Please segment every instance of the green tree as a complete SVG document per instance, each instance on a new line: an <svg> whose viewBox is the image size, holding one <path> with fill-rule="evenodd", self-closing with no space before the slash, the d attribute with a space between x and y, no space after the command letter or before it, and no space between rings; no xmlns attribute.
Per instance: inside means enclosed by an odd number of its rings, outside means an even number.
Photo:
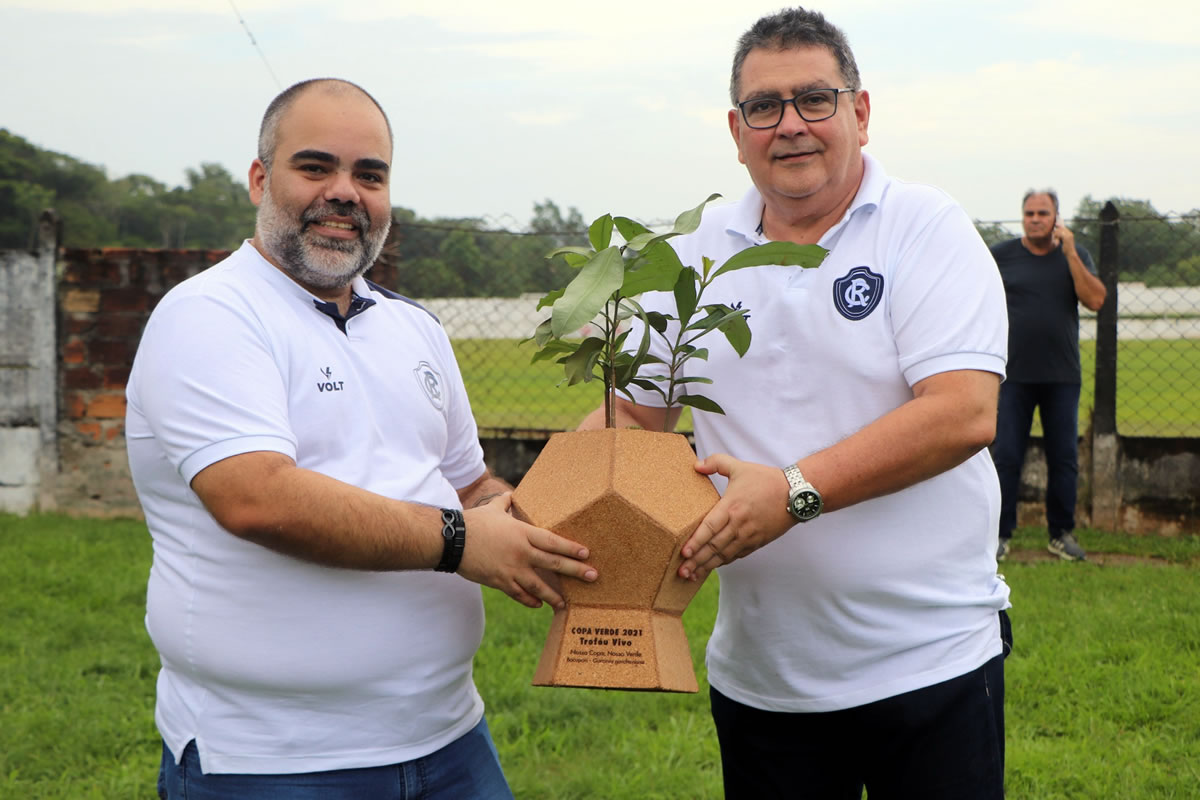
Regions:
<svg viewBox="0 0 1200 800"><path fill-rule="evenodd" d="M1124 198L1112 198L1119 213L1119 272L1122 280L1142 280L1151 269L1157 267L1159 273L1200 252L1200 232L1185 217L1174 223L1168 216L1157 211L1149 201ZM1099 218L1104 202L1087 195L1081 200L1071 225L1078 243L1084 245L1095 259L1099 259L1099 244L1101 224Z"/></svg>
<svg viewBox="0 0 1200 800"><path fill-rule="evenodd" d="M1014 236L1010 230L1000 223L994 222L984 222L976 220L974 224L981 237L989 247L1000 242L1012 239Z"/></svg>
<svg viewBox="0 0 1200 800"><path fill-rule="evenodd" d="M250 202L248 189L234 178L224 167L213 163L202 163L200 169L187 169L188 187L173 200L191 211L185 233L178 247L235 249L254 227L257 208Z"/></svg>

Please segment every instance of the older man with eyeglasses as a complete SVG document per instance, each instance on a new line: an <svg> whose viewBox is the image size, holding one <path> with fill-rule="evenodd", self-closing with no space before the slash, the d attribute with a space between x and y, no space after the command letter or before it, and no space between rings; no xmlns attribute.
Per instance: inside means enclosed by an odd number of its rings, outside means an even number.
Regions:
<svg viewBox="0 0 1200 800"><path fill-rule="evenodd" d="M701 577L720 566L720 610L706 654L713 712L721 748L726 798L860 798L864 786L872 797L999 798L1003 795L1004 722L1003 654L1008 650L1008 588L995 571L1000 488L986 447L994 437L998 389L1005 370L1007 329L1004 294L997 268L966 213L941 190L888 177L879 163L865 154L871 105L845 36L819 13L796 8L763 18L741 37L732 65L729 129L754 185L737 204L710 210L697 233L672 240L685 265L721 259L750 245L779 241L821 245L830 251L820 268L765 267L728 273L712 283L713 302L742 302L753 311L754 346L744 358L717 342L697 371L715 381L704 390L727 414L693 413L700 471L712 476L723 496L683 548L682 577ZM661 429L669 414L650 392L635 390L636 404L619 400L622 421ZM672 311L672 296L646 297L645 308ZM597 412L583 426L602 424Z"/></svg>

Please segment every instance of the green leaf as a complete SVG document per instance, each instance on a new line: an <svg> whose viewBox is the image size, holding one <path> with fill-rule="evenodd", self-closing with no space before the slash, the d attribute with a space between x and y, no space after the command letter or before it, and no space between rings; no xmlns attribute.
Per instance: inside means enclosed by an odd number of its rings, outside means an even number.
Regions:
<svg viewBox="0 0 1200 800"><path fill-rule="evenodd" d="M596 251L602 251L611 244L612 234L614 227L614 222L611 214L607 214L593 221L588 231L589 240Z"/></svg>
<svg viewBox="0 0 1200 800"><path fill-rule="evenodd" d="M668 291L673 289L683 266L673 248L665 242L661 242L646 249L636 260L636 268L627 273L620 292L624 296L634 296L649 291Z"/></svg>
<svg viewBox="0 0 1200 800"><path fill-rule="evenodd" d="M566 289L566 288L553 290L541 298L535 310L540 310L545 307L549 306L553 306L556 301L565 293Z"/></svg>
<svg viewBox="0 0 1200 800"><path fill-rule="evenodd" d="M649 380L638 377L630 380L630 383L643 389L649 391L655 391L666 400L665 390L660 385Z"/></svg>
<svg viewBox="0 0 1200 800"><path fill-rule="evenodd" d="M568 381L568 385L574 385L580 382L586 382L593 379L593 370L605 343L603 339L596 337L589 337L582 342L574 353L560 360L564 367Z"/></svg>
<svg viewBox="0 0 1200 800"><path fill-rule="evenodd" d="M738 313L721 323L718 328L725 336L740 358L748 351L751 343L751 331L743 313Z"/></svg>
<svg viewBox="0 0 1200 800"><path fill-rule="evenodd" d="M651 231L646 226L627 217L615 217L614 223L624 240L628 243L636 236L646 233Z"/></svg>
<svg viewBox="0 0 1200 800"><path fill-rule="evenodd" d="M771 265L791 265L809 268L818 266L824 259L828 252L825 248L815 245L800 245L789 242L772 242L747 248L732 256L713 274L713 278L730 271L750 266Z"/></svg>
<svg viewBox="0 0 1200 800"><path fill-rule="evenodd" d="M580 346L580 342L574 341L552 339L545 344L542 348L534 353L530 363L536 363L540 361L555 359L564 354L573 352Z"/></svg>
<svg viewBox="0 0 1200 800"><path fill-rule="evenodd" d="M724 304L713 304L702 307L707 313L705 317L693 323L689 324L685 330L693 330L701 332L688 341L693 340L704 333L722 325L727 321L735 317L745 317L750 309L736 309Z"/></svg>
<svg viewBox="0 0 1200 800"><path fill-rule="evenodd" d="M711 384L713 383L712 379L699 376L694 376L690 377L676 378L674 382L678 385L680 384L695 383Z"/></svg>
<svg viewBox="0 0 1200 800"><path fill-rule="evenodd" d="M704 208L708 203L722 195L714 193L696 207L680 214L677 218L671 231L661 234L655 234L648 229L628 240L628 248L637 251L643 251L654 245L673 237L694 232L699 226Z"/></svg>
<svg viewBox="0 0 1200 800"><path fill-rule="evenodd" d="M645 322L651 327L660 334L664 334L672 317L656 311L646 312Z"/></svg>
<svg viewBox="0 0 1200 800"><path fill-rule="evenodd" d="M695 313L697 298L696 278L698 274L691 266L681 269L674 287L674 294L678 316L680 320L688 320Z"/></svg>
<svg viewBox="0 0 1200 800"><path fill-rule="evenodd" d="M658 234L650 230L647 230L629 239L627 245L628 249L635 251L641 251L653 244L678 235L680 235L672 232L662 234Z"/></svg>
<svg viewBox="0 0 1200 800"><path fill-rule="evenodd" d="M531 338L539 348L544 347L551 338L551 320L548 318L539 324Z"/></svg>
<svg viewBox="0 0 1200 800"><path fill-rule="evenodd" d="M687 361L694 358L706 361L709 356L709 352L707 348L696 348L692 347L681 356L677 362L677 365L681 365Z"/></svg>
<svg viewBox="0 0 1200 800"><path fill-rule="evenodd" d="M594 250L590 248L579 246L563 246L552 251L545 256L547 260L561 254L571 254L585 257L586 258L594 255Z"/></svg>
<svg viewBox="0 0 1200 800"><path fill-rule="evenodd" d="M687 234L695 231L699 226L704 208L709 202L721 197L720 193L714 193L696 207L680 214L676 219L672 232L676 234Z"/></svg>
<svg viewBox="0 0 1200 800"><path fill-rule="evenodd" d="M681 405L689 406L696 409L721 414L725 413L721 407L715 402L708 398L700 395L688 394L678 398L677 402Z"/></svg>
<svg viewBox="0 0 1200 800"><path fill-rule="evenodd" d="M618 248L611 246L596 254L568 285L562 297L555 302L552 317L552 335L557 338L572 333L592 321L601 311L608 300L619 290L624 278L624 261Z"/></svg>
<svg viewBox="0 0 1200 800"><path fill-rule="evenodd" d="M631 359L633 367L643 363L648 353L650 342L650 336L651 326L645 323L642 327L642 335L637 352ZM641 318L646 322L646 315L641 306L631 299L629 302L634 305Z"/></svg>
<svg viewBox="0 0 1200 800"><path fill-rule="evenodd" d="M621 322L630 318L638 313L634 306L629 304L633 302L631 297L622 296L619 306L616 319ZM623 295L623 287L622 292Z"/></svg>

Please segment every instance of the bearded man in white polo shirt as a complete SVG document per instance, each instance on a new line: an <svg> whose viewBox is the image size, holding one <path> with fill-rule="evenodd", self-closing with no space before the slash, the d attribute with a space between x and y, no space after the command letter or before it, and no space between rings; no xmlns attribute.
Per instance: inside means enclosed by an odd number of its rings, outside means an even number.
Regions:
<svg viewBox="0 0 1200 800"><path fill-rule="evenodd" d="M830 252L818 269L771 266L726 273L707 289L706 301L746 305L755 342L743 359L723 341L709 343L709 359L688 361L686 372L714 379L704 391L727 415L693 412L699 471L711 475L723 497L683 547L682 577L701 577L720 566L720 608L706 657L727 798L860 798L864 786L871 797L998 798L1003 794L1003 659L1009 590L995 572L1000 487L986 447L995 434L998 389L1006 361L1006 303L996 266L965 212L940 190L887 177L879 163L864 154L871 106L845 36L818 13L795 8L759 20L740 40L732 71L729 128L754 185L738 204L708 210L697 233L672 240L684 264L699 266L703 255L720 262L745 247L777 240L821 245ZM659 430L678 416L648 392L634 390L638 403L619 401L623 423ZM674 312L672 296L644 297L645 308ZM582 426L603 426L598 410Z"/></svg>
<svg viewBox="0 0 1200 800"><path fill-rule="evenodd" d="M441 325L424 309L361 278L380 252L390 224L391 127L377 101L353 83L324 79L297 84L275 99L266 112L249 178L251 198L259 207L255 237L229 258L171 290L150 316L128 384L127 438L131 470L154 543L146 625L163 661L157 684L156 721L164 741L158 792L165 798L511 798L472 678L472 660L484 630L480 584L500 589L527 606L564 603L539 570L594 580L582 546L510 517L508 485L488 473L455 357Z"/></svg>

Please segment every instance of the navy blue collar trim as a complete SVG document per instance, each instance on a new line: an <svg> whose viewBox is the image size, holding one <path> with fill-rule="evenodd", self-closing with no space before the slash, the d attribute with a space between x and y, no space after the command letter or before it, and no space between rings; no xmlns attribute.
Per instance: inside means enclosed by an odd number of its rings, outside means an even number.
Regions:
<svg viewBox="0 0 1200 800"><path fill-rule="evenodd" d="M343 334L347 334L346 327L347 321L374 305L376 301L369 298L364 298L352 293L350 305L347 314L343 317L338 308L337 303L332 301L324 302L314 299L314 305L316 309L330 317L334 321L338 328Z"/></svg>

